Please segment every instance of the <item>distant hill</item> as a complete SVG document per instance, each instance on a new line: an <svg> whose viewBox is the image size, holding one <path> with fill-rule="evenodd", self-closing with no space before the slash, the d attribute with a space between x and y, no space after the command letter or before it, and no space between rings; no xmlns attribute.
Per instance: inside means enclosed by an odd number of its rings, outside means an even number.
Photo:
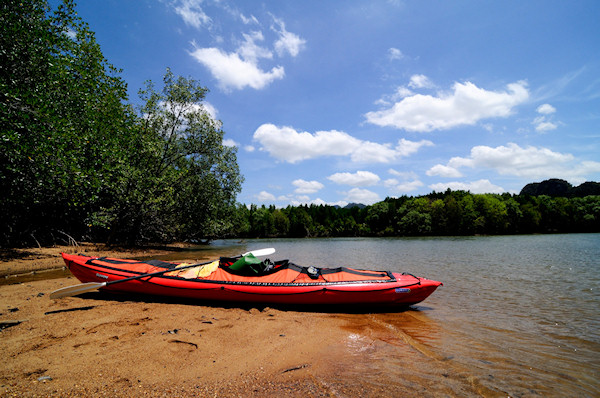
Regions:
<svg viewBox="0 0 600 398"><path fill-rule="evenodd" d="M367 205L355 203L350 203L343 207L343 209L349 209L356 208L363 209L367 207ZM341 209L342 207L338 205L334 205L333 207L337 209Z"/></svg>
<svg viewBox="0 0 600 398"><path fill-rule="evenodd" d="M362 204L352 203L350 203L343 208L348 209L349 209L357 207L360 209L367 207L366 205Z"/></svg>
<svg viewBox="0 0 600 398"><path fill-rule="evenodd" d="M600 195L600 183L596 182L586 182L576 187L574 187L567 181L560 179L550 179L537 183L532 183L528 184L521 190L520 195L529 195L533 196L546 195L554 197L583 197L591 195Z"/></svg>

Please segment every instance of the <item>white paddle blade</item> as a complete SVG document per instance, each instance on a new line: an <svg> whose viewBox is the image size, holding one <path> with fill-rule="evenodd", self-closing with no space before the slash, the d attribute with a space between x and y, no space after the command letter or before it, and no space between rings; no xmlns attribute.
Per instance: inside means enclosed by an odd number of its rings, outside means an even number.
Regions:
<svg viewBox="0 0 600 398"><path fill-rule="evenodd" d="M79 294L96 290L102 287L106 286L106 282L99 283L95 282L88 282L90 283L85 283L77 285L67 287L56 290L52 292L49 296L52 299L56 299L65 297L74 296Z"/></svg>
<svg viewBox="0 0 600 398"><path fill-rule="evenodd" d="M255 256L256 257L270 255L274 253L275 253L276 250L273 248L264 248L266 249L261 249L248 252L243 254L242 256L245 256L251 254Z"/></svg>

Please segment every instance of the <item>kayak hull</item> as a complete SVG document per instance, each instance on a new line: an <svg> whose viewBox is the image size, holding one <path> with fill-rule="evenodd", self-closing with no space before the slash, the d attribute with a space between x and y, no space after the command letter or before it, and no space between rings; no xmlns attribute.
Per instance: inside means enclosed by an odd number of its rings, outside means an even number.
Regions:
<svg viewBox="0 0 600 398"><path fill-rule="evenodd" d="M123 264L113 264L119 260L111 259L112 263L108 263L102 258L63 254L64 261L73 275L83 283L92 282L105 282L109 283L101 290L119 292L185 298L203 301L224 301L242 303L248 303L296 305L348 305L387 306L406 306L416 304L424 300L440 286L440 282L405 274L386 272L388 277L379 279L322 281L308 279L302 282L273 282L274 278L247 277L225 274L227 280L214 279L218 274L212 278L187 278L166 274L115 283L117 281L155 271L151 269L146 272L130 269L128 262L133 264L133 260L123 260Z"/></svg>

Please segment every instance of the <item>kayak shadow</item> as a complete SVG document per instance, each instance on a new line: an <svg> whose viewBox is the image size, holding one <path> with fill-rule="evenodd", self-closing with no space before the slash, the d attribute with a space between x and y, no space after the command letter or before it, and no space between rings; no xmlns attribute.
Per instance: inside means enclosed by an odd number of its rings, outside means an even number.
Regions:
<svg viewBox="0 0 600 398"><path fill-rule="evenodd" d="M255 309L263 312L271 308L281 311L298 312L327 313L361 314L384 313L400 313L412 311L420 312L433 310L433 308L419 305L405 306L382 305L376 306L371 305L343 304L315 305L302 304L282 304L268 303L270 304L236 302L212 300L202 301L197 299L148 295L132 293L110 292L99 291L95 292L90 292L78 295L77 297L87 300L119 302L153 303L198 306L219 308L226 309L232 309L236 308L248 311Z"/></svg>

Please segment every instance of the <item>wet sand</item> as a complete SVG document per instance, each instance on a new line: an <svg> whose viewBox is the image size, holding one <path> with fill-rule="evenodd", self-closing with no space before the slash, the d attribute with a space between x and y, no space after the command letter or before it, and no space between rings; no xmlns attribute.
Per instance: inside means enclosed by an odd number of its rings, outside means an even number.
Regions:
<svg viewBox="0 0 600 398"><path fill-rule="evenodd" d="M426 316L415 310L388 314L351 313L347 311L321 312L290 308L246 307L97 292L56 300L49 299L48 295L52 290L79 283L74 277L62 277L0 286L0 358L0 396L96 396L127 397L148 396L159 397L182 396L314 396L459 396L495 396L496 392L485 389L465 376L464 369L449 369L447 359L431 351L423 344L429 337L422 332L432 326ZM131 253L116 253L121 257L132 257ZM394 372L380 374L389 366Z"/></svg>

